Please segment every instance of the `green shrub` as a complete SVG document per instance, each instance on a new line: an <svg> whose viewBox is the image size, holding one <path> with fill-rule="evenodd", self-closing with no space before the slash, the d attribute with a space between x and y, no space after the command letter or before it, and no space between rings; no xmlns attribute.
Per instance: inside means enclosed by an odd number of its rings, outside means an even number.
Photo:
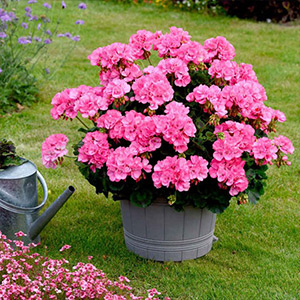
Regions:
<svg viewBox="0 0 300 300"><path fill-rule="evenodd" d="M219 0L219 2L224 8L228 15L235 16L242 18L249 18L254 19L258 21L269 21L285 23L286 22L295 20L300 18L300 0L285 1L281 0L255 0L251 1L247 0Z"/></svg>
<svg viewBox="0 0 300 300"><path fill-rule="evenodd" d="M0 74L0 87L1 91L0 96L0 101L1 105L0 114L7 113L17 109L21 106L25 105L28 106L37 100L37 95L38 91L37 82L36 78L30 73L24 64L19 60L13 60L13 58L6 50L1 49L1 68L2 72Z"/></svg>
<svg viewBox="0 0 300 300"><path fill-rule="evenodd" d="M222 12L222 8L219 4L219 0L171 0L172 4L176 7L187 10L193 11L197 11L212 14L218 14Z"/></svg>
<svg viewBox="0 0 300 300"><path fill-rule="evenodd" d="M219 14L224 12L223 8L219 5L219 1L217 0L115 0L113 1L118 3L135 4L151 4L162 7L166 8L170 8L174 7L179 9L191 11L196 11L204 13L213 14ZM110 0L103 0L107 2Z"/></svg>
<svg viewBox="0 0 300 300"><path fill-rule="evenodd" d="M37 101L38 89L45 80L49 80L51 76L58 68L62 66L64 59L56 60L55 55L51 55L49 49L61 49L66 58L74 48L76 43L80 40L79 36L73 36L70 32L62 33L58 31L60 23L58 18L62 18L65 13L60 2L55 8L55 2L51 2L53 6L47 3L40 3L34 0L22 0L18 1L10 0L0 0L2 7L0 10L0 87L1 91L0 98L0 115L10 112L24 105L29 106L34 102ZM74 21L75 24L83 24L82 20Z"/></svg>

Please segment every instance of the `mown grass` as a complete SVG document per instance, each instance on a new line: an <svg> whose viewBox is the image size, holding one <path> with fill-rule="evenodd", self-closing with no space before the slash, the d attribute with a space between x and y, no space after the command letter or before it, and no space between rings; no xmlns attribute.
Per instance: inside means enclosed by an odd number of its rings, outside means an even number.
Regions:
<svg viewBox="0 0 300 300"><path fill-rule="evenodd" d="M81 260L86 262L88 254L94 256L93 263L113 278L121 274L129 277L136 290L155 287L173 299L299 299L299 198L299 143L300 139L299 128L300 105L299 88L300 77L299 34L300 26L287 27L278 25L243 21L233 18L203 16L193 13L167 11L151 6L125 6L97 1L88 1L88 9L84 13L85 24L81 31L81 42L69 58L65 66L41 90L39 103L19 113L4 117L0 119L1 136L12 139L21 154L34 162L45 178L51 192L47 206L70 184L75 186L77 191L41 234L42 245L48 245L47 254L53 257L59 257L58 250L64 243L72 245L69 260L74 263ZM218 216L215 233L219 238L212 251L206 256L193 261L160 263L146 260L128 252L124 243L119 203L114 202L94 193L94 188L80 175L73 162L67 160L63 167L54 171L43 168L40 158L42 141L49 135L55 133L65 133L70 139L70 145L78 141L79 134L76 130L80 125L75 121L53 121L49 112L51 108L50 102L55 93L67 87L75 87L81 84L98 85L97 69L91 66L86 58L95 48L115 42L127 42L131 34L141 29L166 31L172 25L183 28L191 34L194 39L202 43L208 38L223 35L236 47L236 61L252 64L260 82L265 86L268 97L268 105L284 112L287 117L287 122L278 126L278 132L289 137L293 141L296 151L292 158L292 166L288 168L270 168L267 190L265 194L256 206L248 205L238 207L234 202L223 214ZM71 29L78 13L77 7L73 9L68 5L62 24ZM59 6L61 1L56 1L52 3ZM72 6L79 2L73 0Z"/></svg>

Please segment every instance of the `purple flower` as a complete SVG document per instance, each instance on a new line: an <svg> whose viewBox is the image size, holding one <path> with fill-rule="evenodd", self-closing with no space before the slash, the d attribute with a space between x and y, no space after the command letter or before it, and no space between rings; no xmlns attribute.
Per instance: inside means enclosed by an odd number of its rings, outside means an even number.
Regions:
<svg viewBox="0 0 300 300"><path fill-rule="evenodd" d="M16 17L15 13L11 12L8 13L8 14L11 19L16 19Z"/></svg>
<svg viewBox="0 0 300 300"><path fill-rule="evenodd" d="M2 73L2 69L0 67L0 73Z"/></svg>
<svg viewBox="0 0 300 300"><path fill-rule="evenodd" d="M21 37L18 39L18 43L21 44L30 44L31 43L31 39L30 39L26 37Z"/></svg>
<svg viewBox="0 0 300 300"><path fill-rule="evenodd" d="M32 11L33 10L29 7L26 7L25 10L26 12L31 13Z"/></svg>
<svg viewBox="0 0 300 300"><path fill-rule="evenodd" d="M7 22L11 21L11 17L8 15L6 14L0 17L0 18L2 22Z"/></svg>
<svg viewBox="0 0 300 300"><path fill-rule="evenodd" d="M45 44L49 44L52 43L51 39L45 39L44 42Z"/></svg>
<svg viewBox="0 0 300 300"><path fill-rule="evenodd" d="M78 20L74 23L76 24L83 25L84 23L84 21L82 20Z"/></svg>
<svg viewBox="0 0 300 300"><path fill-rule="evenodd" d="M44 3L43 6L49 9L51 9L51 5L48 3Z"/></svg>
<svg viewBox="0 0 300 300"><path fill-rule="evenodd" d="M31 16L29 19L29 21L33 21L33 20L37 21L38 19L38 17L34 15L35 16Z"/></svg>
<svg viewBox="0 0 300 300"><path fill-rule="evenodd" d="M42 40L42 39L38 37L34 37L34 40L38 42L41 42Z"/></svg>
<svg viewBox="0 0 300 300"><path fill-rule="evenodd" d="M23 29L28 29L28 24L24 22L22 24L21 22L21 27L25 28Z"/></svg>
<svg viewBox="0 0 300 300"><path fill-rule="evenodd" d="M80 36L78 35L75 36L71 39L76 42L79 42L80 40Z"/></svg>
<svg viewBox="0 0 300 300"><path fill-rule="evenodd" d="M85 10L87 7L88 6L84 3L80 3L78 6L79 9L81 9Z"/></svg>
<svg viewBox="0 0 300 300"><path fill-rule="evenodd" d="M49 68L45 68L46 75L47 74L49 74L50 73Z"/></svg>
<svg viewBox="0 0 300 300"><path fill-rule="evenodd" d="M72 34L68 32L66 34L65 32L65 37L70 38L72 38Z"/></svg>
<svg viewBox="0 0 300 300"><path fill-rule="evenodd" d="M66 8L66 4L65 1L62 1L62 7L63 9Z"/></svg>
<svg viewBox="0 0 300 300"><path fill-rule="evenodd" d="M47 35L51 36L52 34L50 30L47 30L46 33Z"/></svg>
<svg viewBox="0 0 300 300"><path fill-rule="evenodd" d="M37 30L39 30L41 28L41 24L40 22L37 26Z"/></svg>
<svg viewBox="0 0 300 300"><path fill-rule="evenodd" d="M7 37L6 33L4 32L0 32L0 38L3 38Z"/></svg>
<svg viewBox="0 0 300 300"><path fill-rule="evenodd" d="M29 0L28 3L28 4L37 3L37 0Z"/></svg>
<svg viewBox="0 0 300 300"><path fill-rule="evenodd" d="M57 37L65 37L65 34L57 34Z"/></svg>

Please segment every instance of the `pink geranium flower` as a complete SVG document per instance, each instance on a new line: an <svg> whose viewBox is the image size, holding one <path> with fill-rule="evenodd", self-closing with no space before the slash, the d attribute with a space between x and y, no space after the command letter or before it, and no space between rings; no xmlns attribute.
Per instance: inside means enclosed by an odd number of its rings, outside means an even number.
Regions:
<svg viewBox="0 0 300 300"><path fill-rule="evenodd" d="M209 39L204 42L204 47L207 51L207 61L210 62L214 59L224 60L224 61L233 59L235 55L235 50L233 46L227 41L225 37L219 36L218 37Z"/></svg>
<svg viewBox="0 0 300 300"><path fill-rule="evenodd" d="M130 85L129 85L123 80L118 79L114 79L108 84L104 91L104 96L109 99L116 99L124 97L126 93L128 93L130 90Z"/></svg>
<svg viewBox="0 0 300 300"><path fill-rule="evenodd" d="M280 136L274 138L274 145L278 147L280 151L281 151L286 154L292 154L294 152L294 148L291 141L286 137L281 135L278 135Z"/></svg>
<svg viewBox="0 0 300 300"><path fill-rule="evenodd" d="M83 146L79 148L78 161L86 163L90 165L90 169L94 172L98 169L101 169L103 165L107 160L110 150L109 144L107 140L107 134L96 131L92 132L88 132L83 140Z"/></svg>
<svg viewBox="0 0 300 300"><path fill-rule="evenodd" d="M152 110L156 110L160 106L167 102L171 101L173 97L174 92L169 82L166 77L162 74L158 72L152 72L151 74L143 76L139 78L133 83L132 88L136 96L131 100L135 100L144 104L149 103L149 108Z"/></svg>
<svg viewBox="0 0 300 300"><path fill-rule="evenodd" d="M259 139L254 143L252 151L253 151L253 155L257 162L261 164L272 164L272 160L274 160L277 158L277 154L278 148L274 145L273 141L265 137Z"/></svg>
<svg viewBox="0 0 300 300"><path fill-rule="evenodd" d="M42 159L43 165L47 168L51 168L56 169L57 165L62 163L63 158L64 154L65 156L68 152L67 148L66 150L65 148L69 140L68 139L64 134L54 134L45 139L45 140L42 145Z"/></svg>

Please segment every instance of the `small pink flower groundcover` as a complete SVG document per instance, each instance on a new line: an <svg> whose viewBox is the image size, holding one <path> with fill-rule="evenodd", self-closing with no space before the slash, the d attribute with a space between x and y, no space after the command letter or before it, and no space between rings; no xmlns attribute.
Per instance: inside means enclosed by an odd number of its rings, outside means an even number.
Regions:
<svg viewBox="0 0 300 300"><path fill-rule="evenodd" d="M222 211L228 206L231 196L246 198L251 195L258 199L263 192L261 183L266 177L264 173L269 165L291 165L287 155L293 153L294 148L290 140L281 135L270 139L269 134L276 131L276 122L285 122L286 118L281 111L273 109L265 105L267 97L264 87L260 84L251 64L234 62L235 49L224 37L220 36L206 40L203 45L192 40L188 32L180 28L171 27L169 32L164 34L160 31L153 32L141 30L131 36L128 44L116 43L95 49L88 57L90 64L99 68L99 86L93 87L82 85L76 88L68 88L53 97L51 115L56 120L61 119L70 120L77 119L85 125L82 131L86 133L75 148L76 161L82 172L90 182L98 181L86 169L96 173L103 186L97 185L97 191L107 193L119 193L119 198L126 196L137 203L146 196L136 196L147 192L151 199L161 196L179 195L182 203ZM67 137L62 134L54 134L46 139L42 147L42 163L48 168L56 168L57 164L61 163L66 152ZM211 190L222 190L214 203L190 203L188 192L200 195L206 182L211 186ZM158 63L152 64L152 55L155 54L153 62L159 58ZM134 190L135 194L130 194L129 190Z"/></svg>
<svg viewBox="0 0 300 300"><path fill-rule="evenodd" d="M70 266L68 260L63 257L57 260L42 256L38 253L34 253L33 248L37 246L33 244L26 247L20 238L25 235L22 231L15 234L20 239L13 241L9 240L0 231L0 298L5 300L18 299L26 300L31 299L41 300L50 299L95 299L116 300L137 299L156 300L160 299L171 300L167 297L163 297L155 288L145 291L145 296L135 296L129 284L130 280L126 276L121 276L115 281L108 279L104 272L95 267L93 264L80 262L75 266ZM69 245L65 245L59 250L62 252L66 251L72 247ZM87 258L91 260L92 256Z"/></svg>

